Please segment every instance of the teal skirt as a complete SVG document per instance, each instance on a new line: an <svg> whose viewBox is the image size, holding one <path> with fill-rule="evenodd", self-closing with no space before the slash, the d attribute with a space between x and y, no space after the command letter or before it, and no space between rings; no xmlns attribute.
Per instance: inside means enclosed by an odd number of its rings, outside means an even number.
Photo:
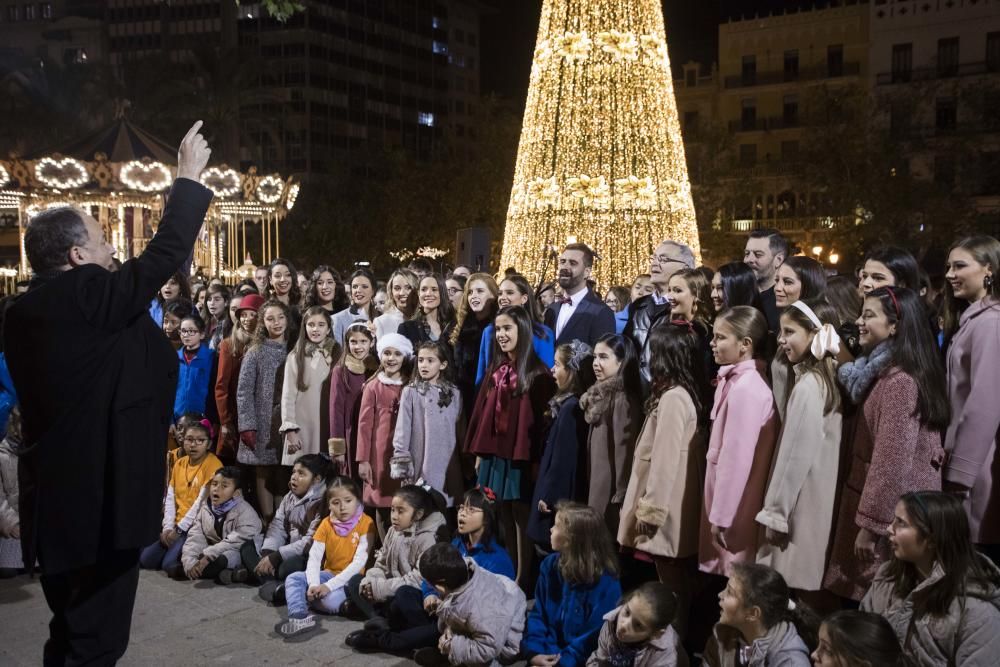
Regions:
<svg viewBox="0 0 1000 667"><path fill-rule="evenodd" d="M508 459L494 456L483 456L481 458L477 480L479 485L493 490L499 500L504 501L523 500L530 501L532 496L531 490L525 488L529 477L526 473L525 467L528 462L514 462Z"/></svg>

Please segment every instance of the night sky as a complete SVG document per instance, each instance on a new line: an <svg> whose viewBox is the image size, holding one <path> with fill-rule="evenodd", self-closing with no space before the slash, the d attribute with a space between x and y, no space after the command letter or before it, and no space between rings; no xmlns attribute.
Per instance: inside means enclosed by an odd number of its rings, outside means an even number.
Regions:
<svg viewBox="0 0 1000 667"><path fill-rule="evenodd" d="M542 0L484 0L485 4L494 7L493 13L483 17L481 89L484 94L494 93L519 105L524 104ZM798 7L819 7L832 4L843 4L845 0L663 0L669 54L674 67L693 60L709 65L714 62L717 49L717 26L723 20L778 10L793 11ZM852 4L857 0L846 0Z"/></svg>

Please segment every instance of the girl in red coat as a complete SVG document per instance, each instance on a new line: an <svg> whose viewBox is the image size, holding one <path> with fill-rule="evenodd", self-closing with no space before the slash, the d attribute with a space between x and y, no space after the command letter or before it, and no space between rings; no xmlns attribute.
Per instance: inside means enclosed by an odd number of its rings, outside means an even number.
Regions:
<svg viewBox="0 0 1000 667"><path fill-rule="evenodd" d="M860 600L868 588L879 566L890 558L888 531L893 519L898 498L908 492L941 489L944 454L941 437L949 422L949 409L943 365L934 342L920 297L912 289L882 286L866 295L858 324L863 355L839 368L837 376L853 403L863 407L854 428L850 466L837 513L831 559L824 581L824 588L844 597Z"/></svg>
<svg viewBox="0 0 1000 667"><path fill-rule="evenodd" d="M363 482L363 500L366 507L376 508L376 517L380 538L384 539L389 526L389 510L394 495L402 486L401 482L391 478L391 462L394 452L393 440L403 386L409 381L413 351L412 343L400 334L385 334L377 343L380 365L378 373L365 384L362 395L357 434L357 451L355 459L358 464L358 474Z"/></svg>
<svg viewBox="0 0 1000 667"><path fill-rule="evenodd" d="M533 546L526 532L534 481L544 442L544 413L556 390L556 384L549 371L532 349L532 319L523 306L510 306L500 310L496 318L494 328L497 345L493 346L493 357L479 392L466 434L465 450L477 457L478 484L495 490L500 500L500 519L508 536L508 550L516 566L518 584L524 586L531 567Z"/></svg>

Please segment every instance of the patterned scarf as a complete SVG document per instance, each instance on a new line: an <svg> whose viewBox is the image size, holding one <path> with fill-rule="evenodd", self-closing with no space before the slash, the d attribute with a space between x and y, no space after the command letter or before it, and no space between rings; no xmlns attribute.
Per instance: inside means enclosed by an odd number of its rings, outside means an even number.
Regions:
<svg viewBox="0 0 1000 667"><path fill-rule="evenodd" d="M887 339L876 346L868 356L859 356L852 362L848 362L840 366L838 370L838 378L856 405L862 403L870 387L879 376L892 362L893 344L892 339Z"/></svg>
<svg viewBox="0 0 1000 667"><path fill-rule="evenodd" d="M352 517L345 521L336 520L331 514L329 518L330 522L333 527L336 534L341 537L347 536L358 524L363 513L364 506L360 504Z"/></svg>
<svg viewBox="0 0 1000 667"><path fill-rule="evenodd" d="M224 517L240 500L240 496L233 496L233 497L217 506L212 505L210 501L209 505L210 509L214 516L218 518Z"/></svg>

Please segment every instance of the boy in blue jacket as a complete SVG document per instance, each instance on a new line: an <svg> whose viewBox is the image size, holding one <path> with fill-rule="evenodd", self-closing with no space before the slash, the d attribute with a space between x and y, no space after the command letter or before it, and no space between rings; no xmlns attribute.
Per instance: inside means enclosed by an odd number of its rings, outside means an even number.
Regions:
<svg viewBox="0 0 1000 667"><path fill-rule="evenodd" d="M173 411L175 422L186 412L205 413L209 392L212 371L213 353L209 346L203 342L205 329L205 323L198 314L194 313L182 319L179 331L182 345L178 351L179 371L177 387Z"/></svg>

